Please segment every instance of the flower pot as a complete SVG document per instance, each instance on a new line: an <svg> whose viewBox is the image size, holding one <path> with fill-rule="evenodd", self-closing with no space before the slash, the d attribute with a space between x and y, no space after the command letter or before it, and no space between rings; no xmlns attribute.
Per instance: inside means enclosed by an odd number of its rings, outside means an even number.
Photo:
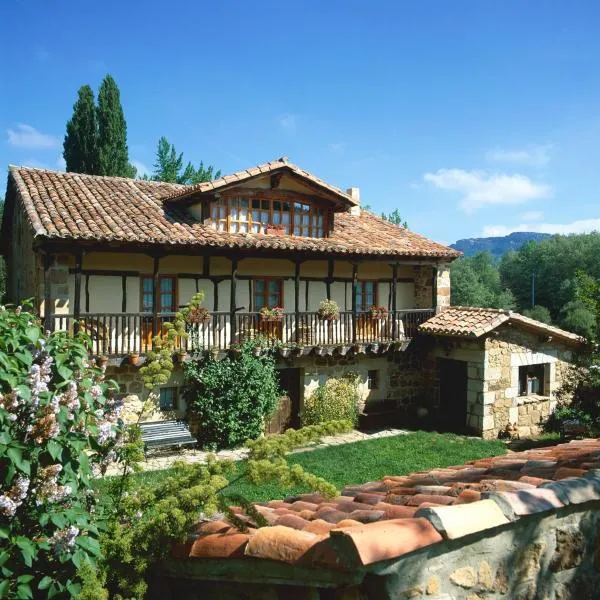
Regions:
<svg viewBox="0 0 600 600"><path fill-rule="evenodd" d="M176 358L179 363L183 363L185 360L186 354L188 354L184 351L179 351L177 352L176 353Z"/></svg>
<svg viewBox="0 0 600 600"><path fill-rule="evenodd" d="M133 366L137 366L139 362L139 358L140 358L138 353L130 353L128 356L129 363Z"/></svg>
<svg viewBox="0 0 600 600"><path fill-rule="evenodd" d="M339 346L337 349L338 354L341 356L345 356L348 352L350 350L350 346Z"/></svg>
<svg viewBox="0 0 600 600"><path fill-rule="evenodd" d="M278 349L281 357L283 358L287 358L290 356L291 352L291 348L287 348L283 347Z"/></svg>
<svg viewBox="0 0 600 600"><path fill-rule="evenodd" d="M218 358L219 354L219 350L218 348L214 348L212 349L211 349L210 353L212 360L216 361Z"/></svg>
<svg viewBox="0 0 600 600"><path fill-rule="evenodd" d="M98 356L96 359L96 363L98 367L103 368L107 366L109 359L107 356Z"/></svg>
<svg viewBox="0 0 600 600"><path fill-rule="evenodd" d="M303 353L303 347L296 347L292 349L292 355L296 357L301 357Z"/></svg>
<svg viewBox="0 0 600 600"><path fill-rule="evenodd" d="M311 353L312 347L310 346L306 346L302 348L302 354L303 356L307 356Z"/></svg>
<svg viewBox="0 0 600 600"><path fill-rule="evenodd" d="M255 357L259 357L261 356L263 351L261 347L258 346L253 348L253 354Z"/></svg>

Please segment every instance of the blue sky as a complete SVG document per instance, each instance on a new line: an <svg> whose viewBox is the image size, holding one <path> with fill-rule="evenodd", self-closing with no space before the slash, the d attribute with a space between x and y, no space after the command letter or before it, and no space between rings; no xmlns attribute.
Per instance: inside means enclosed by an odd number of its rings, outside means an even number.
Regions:
<svg viewBox="0 0 600 600"><path fill-rule="evenodd" d="M200 2L52 0L2 0L0 8L0 165L25 164L61 169L62 140L78 87L86 82L96 89L107 71L117 79L127 120L130 159L142 169L152 167L157 140L164 134L189 160L214 164L226 174L282 155L341 188L360 186L362 200L381 212L399 208L412 229L449 244L459 238L531 230L567 233L600 229L600 203L596 176L600 167L600 3L593 1L511 0L483 2L479 0L391 2Z"/></svg>

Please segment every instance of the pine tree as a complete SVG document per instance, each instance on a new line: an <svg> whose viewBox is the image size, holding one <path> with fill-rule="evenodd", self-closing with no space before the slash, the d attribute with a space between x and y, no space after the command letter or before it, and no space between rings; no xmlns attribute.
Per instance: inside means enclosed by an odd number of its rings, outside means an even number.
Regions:
<svg viewBox="0 0 600 600"><path fill-rule="evenodd" d="M89 85L83 85L78 92L78 98L73 107L73 115L67 124L63 147L63 156L66 162L66 170L70 172L93 174L99 173L98 156L98 131L96 115L96 109L94 103L94 93Z"/></svg>
<svg viewBox="0 0 600 600"><path fill-rule="evenodd" d="M196 170L190 161L183 169L183 153L177 153L175 146L169 143L165 136L159 139L153 173L151 178L152 180L189 185L207 181L211 181L216 178L220 177L221 171L215 171L212 165L205 168L202 161Z"/></svg>
<svg viewBox="0 0 600 600"><path fill-rule="evenodd" d="M109 176L134 177L136 172L135 168L129 162L127 142L127 128L120 100L120 93L116 83L111 75L107 75L102 82L99 91L97 112L98 126L99 174Z"/></svg>

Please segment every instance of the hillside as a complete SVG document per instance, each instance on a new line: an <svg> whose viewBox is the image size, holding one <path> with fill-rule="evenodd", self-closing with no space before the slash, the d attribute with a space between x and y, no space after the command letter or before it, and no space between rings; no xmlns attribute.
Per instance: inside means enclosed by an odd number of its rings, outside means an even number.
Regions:
<svg viewBox="0 0 600 600"><path fill-rule="evenodd" d="M504 254L510 250L517 250L528 241L539 241L551 237L551 234L531 232L514 232L506 236L498 237L476 238L461 239L450 246L453 248L459 250L466 256L471 256L480 252L488 252L498 259Z"/></svg>

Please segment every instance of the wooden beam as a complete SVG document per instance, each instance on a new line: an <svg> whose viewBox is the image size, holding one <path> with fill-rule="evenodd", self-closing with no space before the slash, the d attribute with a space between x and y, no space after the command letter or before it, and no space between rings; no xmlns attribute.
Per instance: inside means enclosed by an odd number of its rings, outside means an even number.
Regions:
<svg viewBox="0 0 600 600"><path fill-rule="evenodd" d="M326 289L327 299L331 301L331 285L333 281L334 266L334 262L330 257L327 262L328 262L328 271L326 283Z"/></svg>
<svg viewBox="0 0 600 600"><path fill-rule="evenodd" d="M392 326L392 339L395 340L397 339L397 321L396 317L397 305L397 282L398 264L394 263L392 266L392 275L391 292Z"/></svg>
<svg viewBox="0 0 600 600"><path fill-rule="evenodd" d="M50 271L53 263L54 257L52 254L44 254L43 259L43 266L44 272L43 276L44 288L44 330L49 331L53 330L52 323L52 313L53 311L51 306L52 302L51 294Z"/></svg>
<svg viewBox="0 0 600 600"><path fill-rule="evenodd" d="M356 344L357 338L357 304L356 300L358 284L358 264L353 262L352 267L352 309L352 342Z"/></svg>
<svg viewBox="0 0 600 600"><path fill-rule="evenodd" d="M90 276L86 274L85 279L85 308L86 312L90 312L90 299L89 286L89 282Z"/></svg>
<svg viewBox="0 0 600 600"><path fill-rule="evenodd" d="M74 306L73 310L74 318L74 331L76 334L79 330L79 320L81 312L81 283L82 267L83 255L81 251L75 253L75 266L74 283L75 287L74 292Z"/></svg>
<svg viewBox="0 0 600 600"><path fill-rule="evenodd" d="M438 302L437 301L437 281L438 271L437 266L432 268L432 308L437 309Z"/></svg>
<svg viewBox="0 0 600 600"><path fill-rule="evenodd" d="M231 277L230 290L230 318L231 338L233 342L236 334L236 293L237 275L238 261L236 257L232 261Z"/></svg>
<svg viewBox="0 0 600 600"><path fill-rule="evenodd" d="M160 256L154 256L153 259L153 328L152 326L153 333L153 337L158 334L158 315L160 299L159 270Z"/></svg>
<svg viewBox="0 0 600 600"><path fill-rule="evenodd" d="M123 274L122 279L122 312L127 312L127 276Z"/></svg>
<svg viewBox="0 0 600 600"><path fill-rule="evenodd" d="M297 260L295 264L294 296L295 300L295 313L294 317L295 321L295 337L297 344L300 340L300 275L300 271L301 261Z"/></svg>

